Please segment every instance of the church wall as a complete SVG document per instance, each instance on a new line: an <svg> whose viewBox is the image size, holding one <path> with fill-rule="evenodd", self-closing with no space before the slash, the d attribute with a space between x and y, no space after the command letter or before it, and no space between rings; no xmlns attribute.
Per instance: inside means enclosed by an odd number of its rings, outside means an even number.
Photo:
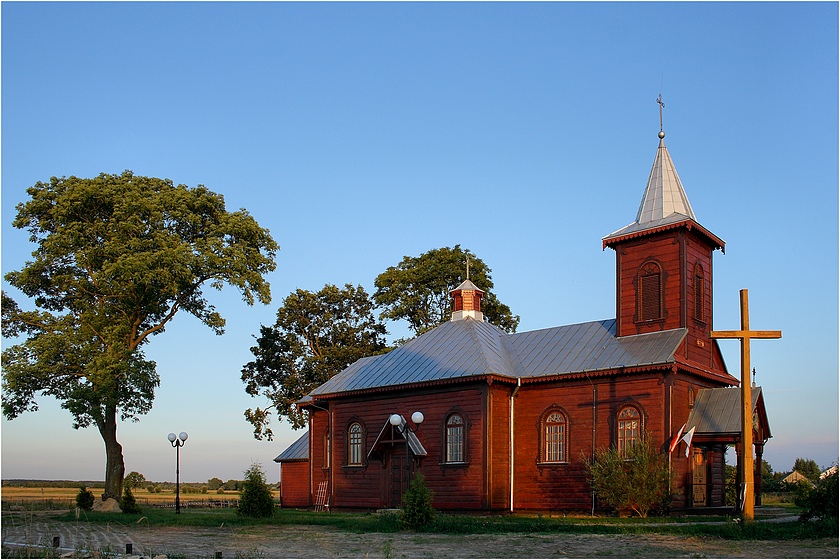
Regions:
<svg viewBox="0 0 840 560"><path fill-rule="evenodd" d="M308 461L300 461L298 462L285 462L281 464L281 505L284 507L305 507L311 504L310 500L309 483L310 469Z"/></svg>
<svg viewBox="0 0 840 560"><path fill-rule="evenodd" d="M618 299L619 336L624 336L671 329L680 327L681 315L682 270L681 261L681 241L679 232L665 232L660 234L621 244L615 247L617 257L618 279L617 283ZM661 266L665 285L664 290L665 314L664 320L641 322L636 322L636 278L639 267L649 259L655 260Z"/></svg>
<svg viewBox="0 0 840 560"><path fill-rule="evenodd" d="M518 509L567 510L590 511L593 503L584 462L592 456L593 444L593 396L597 397L596 403L594 436L596 450L615 444L616 414L624 404L634 404L643 414L643 429L650 432L657 445L664 440L662 419L664 412L663 386L659 375L637 374L604 380L582 381L544 383L524 386L515 400L515 434L514 505ZM544 463L540 457L542 421L547 411L558 409L567 417L567 446L566 462L559 464Z"/></svg>
<svg viewBox="0 0 840 560"><path fill-rule="evenodd" d="M488 466L489 487L487 494L487 506L491 509L509 509L510 503L510 396L513 388L505 385L496 384L489 386L489 405L488 440L490 444Z"/></svg>
<svg viewBox="0 0 840 560"><path fill-rule="evenodd" d="M308 464L310 472L309 480L310 484L310 496L315 496L317 492L318 484L324 481L329 481L329 476L330 472L325 452L324 441L329 425L329 417L327 412L317 409L310 409L310 422L309 426L310 442L310 460ZM332 491L331 484L330 485L330 493Z"/></svg>
<svg viewBox="0 0 840 560"><path fill-rule="evenodd" d="M391 414L398 413L407 418L415 411L421 411L426 417L416 434L429 454L422 461L420 469L425 476L427 485L435 495L433 505L439 509L477 509L483 507L485 444L485 436L482 422L487 404L487 384L481 383L466 388L462 385L452 389L418 390L408 393L391 393L381 397L366 395L354 400L337 400L332 403L335 427L333 431L334 445L334 507L381 508L387 503L387 470L384 460L372 459L363 467L346 467L346 429L352 421L360 421L364 427L364 449L368 452ZM442 445L445 419L454 411L465 417L466 463L455 466L444 464ZM405 447L400 445L398 452L403 455Z"/></svg>
<svg viewBox="0 0 840 560"><path fill-rule="evenodd" d="M703 366L711 368L715 366L712 354L713 350L712 342L709 333L712 328L712 309L713 293L712 256L713 250L709 244L690 231L686 236L686 257L683 275L685 279L685 302L686 325L689 331L686 343L686 358ZM695 306L695 264L702 266L705 283L702 320L696 319Z"/></svg>

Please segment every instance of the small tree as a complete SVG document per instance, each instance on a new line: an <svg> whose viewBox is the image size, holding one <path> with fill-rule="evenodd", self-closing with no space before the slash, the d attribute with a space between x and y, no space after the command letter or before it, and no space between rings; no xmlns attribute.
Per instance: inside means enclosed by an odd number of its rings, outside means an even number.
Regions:
<svg viewBox="0 0 840 560"><path fill-rule="evenodd" d="M668 492L670 477L666 456L659 453L649 442L647 435L628 448L623 456L616 448L599 450L592 461L585 461L588 469L593 489L600 500L618 509L631 509L644 519L650 511L665 508L669 498Z"/></svg>
<svg viewBox="0 0 840 560"><path fill-rule="evenodd" d="M146 481L144 475L141 474L135 471L131 471L125 478L125 485L133 489L140 488Z"/></svg>
<svg viewBox="0 0 840 560"><path fill-rule="evenodd" d="M425 484L425 479L421 472L417 472L410 483L409 487L404 494L402 498L402 506L401 519L408 527L415 528L426 525L432 522L434 518L435 511L432 505L432 493Z"/></svg>
<svg viewBox="0 0 840 560"><path fill-rule="evenodd" d="M124 485L124 489L122 498L120 502L120 507L125 514L138 514L142 512L142 508L138 505L129 485Z"/></svg>
<svg viewBox="0 0 840 560"><path fill-rule="evenodd" d="M241 516L260 518L273 516L275 512L274 499L266 481L264 472L259 464L253 463L249 469L245 471L245 479L242 484L242 488L237 513Z"/></svg>
<svg viewBox="0 0 840 560"><path fill-rule="evenodd" d="M95 499L93 493L87 490L85 486L81 486L79 492L76 497L76 502L77 506L83 510L87 511L91 510L94 504Z"/></svg>
<svg viewBox="0 0 840 560"><path fill-rule="evenodd" d="M797 458L794 464L793 470L798 472L807 478L812 482L816 482L820 476L820 470L818 464L813 459Z"/></svg>

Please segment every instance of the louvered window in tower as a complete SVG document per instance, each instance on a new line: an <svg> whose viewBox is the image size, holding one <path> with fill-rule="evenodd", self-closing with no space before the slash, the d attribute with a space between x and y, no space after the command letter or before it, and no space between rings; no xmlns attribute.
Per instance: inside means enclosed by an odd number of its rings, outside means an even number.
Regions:
<svg viewBox="0 0 840 560"><path fill-rule="evenodd" d="M704 307L705 299L705 279L702 266L699 263L695 265L694 272L694 318L700 321L705 321Z"/></svg>
<svg viewBox="0 0 840 560"><path fill-rule="evenodd" d="M651 262L647 262L639 270L637 286L638 310L638 321L650 321L662 318L662 277L661 270L658 264Z"/></svg>

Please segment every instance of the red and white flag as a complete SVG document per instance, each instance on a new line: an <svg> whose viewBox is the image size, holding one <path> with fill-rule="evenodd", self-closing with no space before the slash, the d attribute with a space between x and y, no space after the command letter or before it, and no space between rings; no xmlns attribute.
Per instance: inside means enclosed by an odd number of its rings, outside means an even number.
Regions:
<svg viewBox="0 0 840 560"><path fill-rule="evenodd" d="M678 431L674 436L671 441L669 448L669 453L673 452L679 443L681 437L686 426L686 424L683 424Z"/></svg>
<svg viewBox="0 0 840 560"><path fill-rule="evenodd" d="M689 455L689 450L695 429L695 427L693 427L682 437L682 441L685 441L686 445L686 457L690 456Z"/></svg>

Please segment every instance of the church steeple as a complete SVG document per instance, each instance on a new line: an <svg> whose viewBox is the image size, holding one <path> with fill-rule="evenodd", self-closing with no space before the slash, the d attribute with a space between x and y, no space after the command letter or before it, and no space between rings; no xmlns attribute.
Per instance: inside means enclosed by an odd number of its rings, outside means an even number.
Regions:
<svg viewBox="0 0 840 560"><path fill-rule="evenodd" d="M724 242L698 223L664 141L665 133L660 129L658 147L644 193L634 222L602 238L603 246L616 250L616 333L618 337L679 328L688 329L688 358L708 366L713 358L710 351L712 345L708 335L712 322L712 255L715 250L724 248Z"/></svg>
<svg viewBox="0 0 840 560"><path fill-rule="evenodd" d="M638 209L635 221L623 228L610 234L603 239L604 246L610 246L614 239L656 228L689 220L696 223L695 215L664 141L665 133L661 130L658 135L660 140L655 158L641 202Z"/></svg>

